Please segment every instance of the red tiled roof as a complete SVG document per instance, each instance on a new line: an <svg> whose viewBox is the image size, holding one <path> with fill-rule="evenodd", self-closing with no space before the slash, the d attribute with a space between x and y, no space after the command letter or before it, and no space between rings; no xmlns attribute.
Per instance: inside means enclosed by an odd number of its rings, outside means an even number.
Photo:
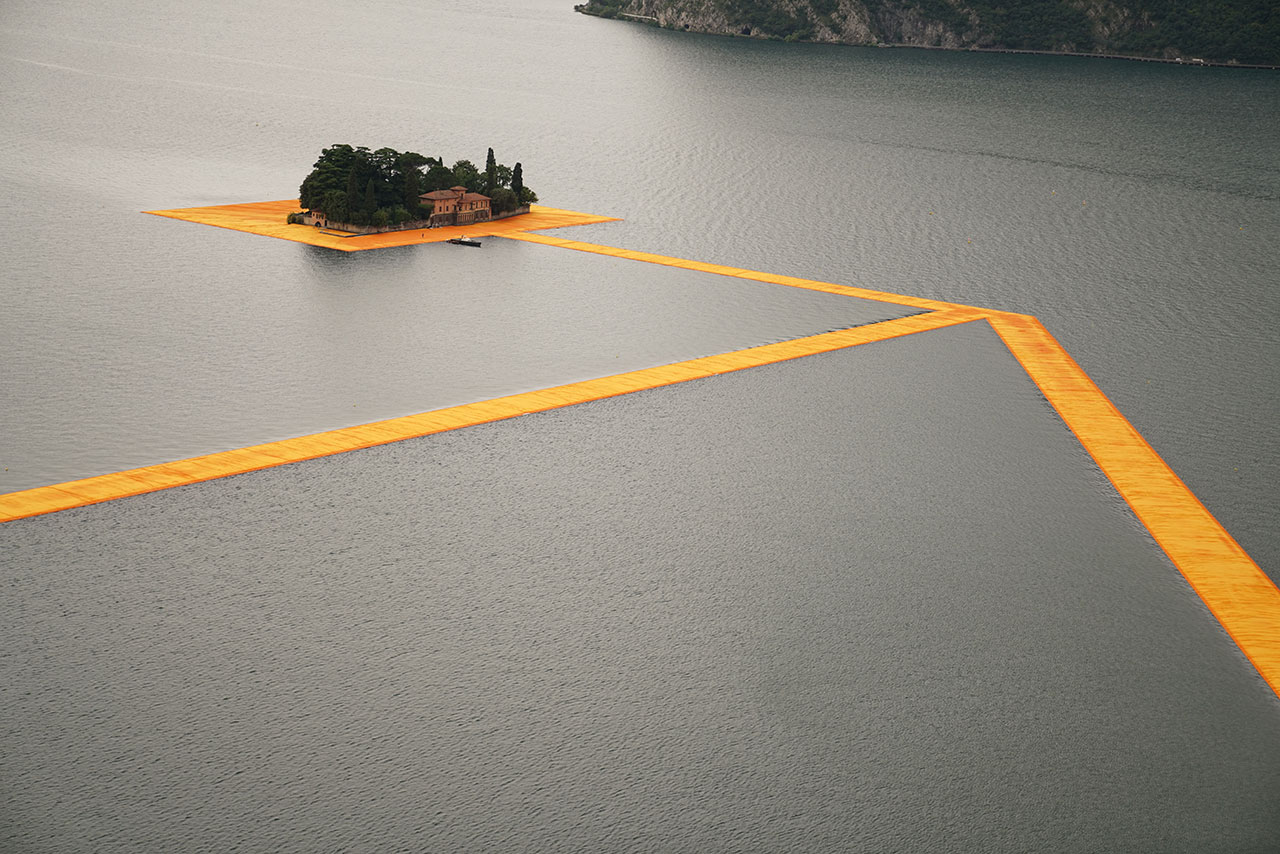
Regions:
<svg viewBox="0 0 1280 854"><path fill-rule="evenodd" d="M450 200L457 199L463 201L491 201L490 197L477 193L466 192L465 188L458 187L450 190L438 190L419 195L419 198L433 200Z"/></svg>

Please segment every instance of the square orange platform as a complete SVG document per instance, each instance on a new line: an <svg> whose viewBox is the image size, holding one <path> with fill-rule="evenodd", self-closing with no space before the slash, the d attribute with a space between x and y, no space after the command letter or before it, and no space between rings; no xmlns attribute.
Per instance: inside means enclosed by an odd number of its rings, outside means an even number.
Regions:
<svg viewBox="0 0 1280 854"><path fill-rule="evenodd" d="M447 241L462 236L474 237L499 236L515 233L612 221L617 218L533 205L530 213L473 225L387 232L361 235L348 235L337 231L287 222L288 215L300 209L298 199L150 211L145 213L349 252Z"/></svg>

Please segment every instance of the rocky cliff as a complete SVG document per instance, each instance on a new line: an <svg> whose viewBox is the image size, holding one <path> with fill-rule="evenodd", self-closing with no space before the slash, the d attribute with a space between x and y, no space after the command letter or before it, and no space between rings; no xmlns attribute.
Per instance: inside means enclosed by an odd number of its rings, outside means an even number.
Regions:
<svg viewBox="0 0 1280 854"><path fill-rule="evenodd" d="M1280 5L1270 0L1200 0L1195 5L1172 0L591 0L575 8L584 13L635 20L673 29L749 37L864 45L883 44L960 49L1024 50L1117 55L1225 63L1280 65Z"/></svg>

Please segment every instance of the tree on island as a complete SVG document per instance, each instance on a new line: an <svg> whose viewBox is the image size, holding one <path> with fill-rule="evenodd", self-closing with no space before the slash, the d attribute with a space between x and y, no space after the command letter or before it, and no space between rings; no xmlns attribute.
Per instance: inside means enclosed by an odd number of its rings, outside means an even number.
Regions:
<svg viewBox="0 0 1280 854"><path fill-rule="evenodd" d="M493 149L490 147L487 152L485 178L485 187L484 191L487 195L498 188L497 169L497 165Z"/></svg>
<svg viewBox="0 0 1280 854"><path fill-rule="evenodd" d="M483 174L470 160L459 160L448 168L441 159L387 148L371 151L367 148L341 144L325 148L298 190L302 209L324 214L329 220L361 226L383 226L430 219L432 206L422 204L421 194L459 186L489 196L492 214L498 215L538 201L536 194L523 185L522 167L518 162L513 170L497 162L491 147Z"/></svg>
<svg viewBox="0 0 1280 854"><path fill-rule="evenodd" d="M429 167L424 177L422 187L424 193L442 189L447 189L458 183L454 175L453 170L438 161Z"/></svg>
<svg viewBox="0 0 1280 854"><path fill-rule="evenodd" d="M454 184L465 187L468 192L481 193L484 189L484 177L470 160L459 160L453 165Z"/></svg>

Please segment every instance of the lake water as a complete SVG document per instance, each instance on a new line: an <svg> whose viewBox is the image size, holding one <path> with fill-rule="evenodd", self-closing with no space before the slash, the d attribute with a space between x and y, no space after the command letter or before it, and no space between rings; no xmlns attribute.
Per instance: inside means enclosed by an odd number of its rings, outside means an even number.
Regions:
<svg viewBox="0 0 1280 854"><path fill-rule="evenodd" d="M151 849L873 849L1266 850L1280 830L1268 805L1280 800L1278 706L988 333L974 327L613 402L360 454L10 525L0 530L7 576L2 840L27 850ZM692 36L575 15L568 0L378 5L8 2L0 19L0 175L9 201L0 325L0 493L894 317L896 308L507 241L346 254L142 215L142 210L292 197L321 147L340 142L515 163L546 204L624 218L560 234L618 246L1037 315L1261 567L1279 578L1280 386L1280 74L1124 62L811 46ZM958 566L983 567L976 587L947 582ZM771 575L783 553L800 574ZM424 647L423 625L446 627Z"/></svg>
<svg viewBox="0 0 1280 854"><path fill-rule="evenodd" d="M491 3L482 13L463 1L406 5L384 15L343 4L217 4L196 8L170 3L8 4L1 24L5 159L0 171L17 215L0 234L9 272L1 318L5 437L29 436L35 424L62 466L23 438L4 453L8 490L307 431L329 422L308 406L277 418L235 403L282 365L277 353L255 354L218 322L239 310L255 314L258 339L290 342L300 369L329 374L298 337L326 345L343 330L299 327L300 315L346 310L322 278L334 264L362 282L351 311L399 312L380 292L421 275L429 250L380 259L323 260L311 250L139 217L137 210L290 197L321 147L344 141L481 161L489 144L508 164L518 159L546 203L623 217L626 221L579 229L574 236L639 249L1034 314L1038 316L1260 564L1276 573L1280 558L1272 510L1277 504L1277 288L1280 253L1280 76L1121 62L791 45L690 36L570 14L564 2ZM378 408L379 375L397 381L395 364L365 375L365 407L417 412L443 399L431 391ZM106 420L98 401L117 387L141 385L142 408L130 401ZM455 359L505 376L480 336ZM423 338L457 335L449 315L421 318ZM543 363L548 372L578 373L586 347ZM203 437L177 416L194 398ZM608 277L658 275L617 265ZM474 62L475 43L484 42L494 61ZM146 444L114 441L120 431L146 437ZM143 424L174 421L163 438ZM238 362L259 355L257 372ZM317 393L321 410L339 402ZM211 364L229 369L203 380Z"/></svg>

